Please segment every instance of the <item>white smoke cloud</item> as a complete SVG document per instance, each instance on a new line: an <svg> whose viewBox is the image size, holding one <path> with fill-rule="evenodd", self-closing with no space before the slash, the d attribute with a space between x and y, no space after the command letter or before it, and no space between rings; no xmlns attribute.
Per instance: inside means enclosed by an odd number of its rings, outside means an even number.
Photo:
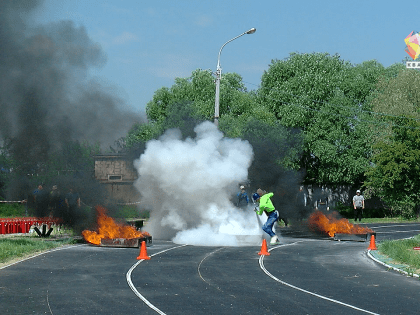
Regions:
<svg viewBox="0 0 420 315"><path fill-rule="evenodd" d="M180 130L169 130L158 140L149 141L146 145L146 150L135 163L139 176L135 185L142 195L142 205L151 210L151 217L147 229L155 239L171 239L177 243L200 245L217 245L232 246L241 245L241 235L254 235L260 238L262 233L259 222L251 208L247 210L239 209L232 204L231 199L237 192L239 183L246 181L253 156L252 146L245 140L225 138L212 122L205 122L195 127L196 139L188 138L182 141Z"/></svg>

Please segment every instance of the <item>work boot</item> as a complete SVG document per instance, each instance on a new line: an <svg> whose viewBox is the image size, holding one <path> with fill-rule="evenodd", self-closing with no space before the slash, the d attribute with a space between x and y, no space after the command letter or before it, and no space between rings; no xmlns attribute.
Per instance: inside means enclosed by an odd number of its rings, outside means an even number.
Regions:
<svg viewBox="0 0 420 315"><path fill-rule="evenodd" d="M280 242L277 236L275 235L271 238L270 243L270 245L276 245L280 244Z"/></svg>

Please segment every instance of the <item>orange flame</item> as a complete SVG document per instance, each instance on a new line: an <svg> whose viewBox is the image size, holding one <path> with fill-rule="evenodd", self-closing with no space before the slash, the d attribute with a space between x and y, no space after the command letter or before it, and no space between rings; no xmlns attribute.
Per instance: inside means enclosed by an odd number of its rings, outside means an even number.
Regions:
<svg viewBox="0 0 420 315"><path fill-rule="evenodd" d="M107 210L105 207L100 206L96 206L97 216L98 232L86 230L83 231L82 234L85 240L93 244L99 245L101 243L101 239L107 239L122 238L129 239L142 237L146 236L150 236L150 234L146 232L140 232L136 230L133 226L121 224L116 223L113 218L109 217L105 214Z"/></svg>
<svg viewBox="0 0 420 315"><path fill-rule="evenodd" d="M370 233L375 232L369 228L358 226L360 225L354 225L344 218L338 220L336 217L338 213L334 212L327 216L320 211L316 211L311 214L308 220L309 226L311 229L320 231L325 233L332 237L337 233L346 234L361 234Z"/></svg>

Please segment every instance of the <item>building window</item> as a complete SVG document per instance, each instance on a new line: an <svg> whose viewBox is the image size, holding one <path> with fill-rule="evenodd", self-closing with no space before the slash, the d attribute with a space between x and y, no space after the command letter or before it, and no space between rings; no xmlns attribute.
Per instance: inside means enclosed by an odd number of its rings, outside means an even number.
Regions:
<svg viewBox="0 0 420 315"><path fill-rule="evenodd" d="M122 175L108 175L108 181L122 181Z"/></svg>

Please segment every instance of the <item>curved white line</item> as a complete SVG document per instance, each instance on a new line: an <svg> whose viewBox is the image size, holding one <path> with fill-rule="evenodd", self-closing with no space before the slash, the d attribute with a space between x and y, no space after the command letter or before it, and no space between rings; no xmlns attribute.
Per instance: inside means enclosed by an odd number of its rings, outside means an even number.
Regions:
<svg viewBox="0 0 420 315"><path fill-rule="evenodd" d="M159 314L163 315L167 315L166 314L156 307L146 299L143 295L138 292L131 280L131 276L132 272L144 259L141 259L135 264L130 268L126 275L126 279L129 286L136 296L138 297L150 308L154 310ZM189 245L182 245L174 247L173 247L156 253L149 256L152 257L168 251L182 247L187 246Z"/></svg>
<svg viewBox="0 0 420 315"><path fill-rule="evenodd" d="M209 285L211 286L212 285L203 278L201 273L200 270L201 265L205 259L217 252L221 250L222 249L224 248L222 247L223 248L219 248L212 252L206 255L200 262L197 269L198 271L199 277L205 282ZM216 287L217 289L221 291L219 287Z"/></svg>
<svg viewBox="0 0 420 315"><path fill-rule="evenodd" d="M11 266L30 259L49 253L54 252L60 250L77 247L80 246L86 246L86 244L81 244L79 245L68 245L56 248L43 252L37 254L23 259L5 266L1 267L0 266L0 270ZM47 303L50 313L51 314L53 314L52 310L50 306L49 299L49 290L47 289L46 293L46 297Z"/></svg>
<svg viewBox="0 0 420 315"><path fill-rule="evenodd" d="M51 309L49 301L49 290L48 288L46 294L47 292L46 300L47 298L47 304L51 315L52 314L53 315L52 309Z"/></svg>
<svg viewBox="0 0 420 315"><path fill-rule="evenodd" d="M336 300L317 294L298 287L285 282L279 279L274 276L269 272L268 272L263 263L264 255L262 255L259 259L259 263L261 268L269 277L278 282L293 289L309 294L322 299L348 307L357 310L370 314L376 315L380 315L379 314L368 311ZM271 248L268 250L269 252L275 249L286 246L293 245L303 241L299 241L292 243L278 246Z"/></svg>

